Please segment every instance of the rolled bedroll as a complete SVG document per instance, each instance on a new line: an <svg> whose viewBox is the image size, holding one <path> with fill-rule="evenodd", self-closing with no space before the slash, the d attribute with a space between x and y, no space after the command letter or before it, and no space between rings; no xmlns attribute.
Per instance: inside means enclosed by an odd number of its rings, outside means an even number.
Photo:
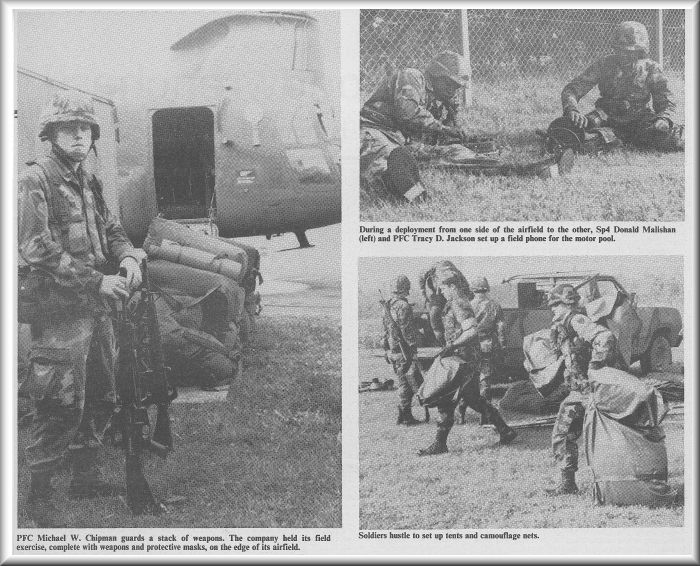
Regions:
<svg viewBox="0 0 700 566"><path fill-rule="evenodd" d="M181 305L186 308L213 294L221 295L225 303L222 307L227 311L227 320L239 324L243 311L245 300L245 293L237 282L225 276L208 271L204 271L188 266L159 259L152 259L148 262L149 276L151 282L168 294L180 301L183 295L189 297L189 303Z"/></svg>
<svg viewBox="0 0 700 566"><path fill-rule="evenodd" d="M237 282L242 278L242 265L235 261L220 257L214 254L170 241L164 239L159 246L147 239L143 246L149 257L168 261L173 263L185 265L190 267L223 275Z"/></svg>
<svg viewBox="0 0 700 566"><path fill-rule="evenodd" d="M238 277L243 277L248 271L248 253L241 246L230 241L197 232L180 223L162 218L156 216L151 223L148 230L146 241L157 246L163 246L163 239L184 246L212 254L217 257L233 261L240 265L240 272Z"/></svg>

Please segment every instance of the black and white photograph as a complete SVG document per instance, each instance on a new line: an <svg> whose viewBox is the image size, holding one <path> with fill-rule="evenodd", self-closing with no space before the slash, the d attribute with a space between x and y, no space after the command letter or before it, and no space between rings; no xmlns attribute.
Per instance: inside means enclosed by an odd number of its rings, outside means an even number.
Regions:
<svg viewBox="0 0 700 566"><path fill-rule="evenodd" d="M18 360L17 519L19 528L230 527L341 527L340 249L340 74L339 13L326 11L138 10L42 10L14 11L18 212Z"/></svg>
<svg viewBox="0 0 700 566"><path fill-rule="evenodd" d="M360 500L360 529L370 529L482 529L639 528L684 526L684 473L683 257L675 256L495 257L362 257L358 268Z"/></svg>
<svg viewBox="0 0 700 566"><path fill-rule="evenodd" d="M360 17L360 218L364 221L523 221L549 220L678 221L684 220L685 180L685 11L660 9L512 9L418 10L362 9Z"/></svg>
<svg viewBox="0 0 700 566"><path fill-rule="evenodd" d="M337 562L372 559L380 563L509 563L650 560L697 563L697 330L697 162L688 157L696 153L698 0L664 3L456 3L186 2L0 0L0 101L3 295L0 562Z"/></svg>

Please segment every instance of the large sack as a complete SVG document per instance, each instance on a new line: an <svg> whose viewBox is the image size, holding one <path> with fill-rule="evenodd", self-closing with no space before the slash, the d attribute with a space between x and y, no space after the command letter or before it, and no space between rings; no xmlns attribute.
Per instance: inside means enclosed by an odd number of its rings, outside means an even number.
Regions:
<svg viewBox="0 0 700 566"><path fill-rule="evenodd" d="M212 254L219 258L231 260L241 265L239 277L243 277L248 271L248 255L239 245L223 239L199 233L180 223L157 217L150 223L146 240L150 245L163 246L163 240L172 242Z"/></svg>
<svg viewBox="0 0 700 566"><path fill-rule="evenodd" d="M511 412L535 414L548 414L557 410L561 401L569 394L569 389L562 383L554 389L545 397L540 394L531 380L524 380L512 384L508 388L505 394L499 402L499 409L503 411Z"/></svg>
<svg viewBox="0 0 700 566"><path fill-rule="evenodd" d="M563 384L564 360L562 355L557 352L551 341L550 329L546 328L526 336L523 338L524 366L535 388L539 391L543 398L547 397Z"/></svg>
<svg viewBox="0 0 700 566"><path fill-rule="evenodd" d="M652 387L645 384L634 376L613 368L604 368L588 372L591 388L590 404L587 408L583 431L587 461L594 475L594 496L598 503L610 505L642 505L653 507L673 504L677 493L667 484L668 468L665 435L660 423L665 413L666 407L659 393Z"/></svg>
<svg viewBox="0 0 700 566"><path fill-rule="evenodd" d="M456 356L450 356L446 357L437 357L429 369L424 375L424 379L423 383L418 390L417 394L420 404L429 407L434 406L447 397L456 396L464 382L465 376L470 377L466 371L460 371L465 364L463 360ZM473 378L475 372L471 372Z"/></svg>

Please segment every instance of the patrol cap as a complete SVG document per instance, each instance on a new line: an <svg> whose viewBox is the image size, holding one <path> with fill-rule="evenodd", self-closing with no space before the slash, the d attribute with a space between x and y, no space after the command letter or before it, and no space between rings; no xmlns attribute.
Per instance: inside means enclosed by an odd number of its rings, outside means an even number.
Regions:
<svg viewBox="0 0 700 566"><path fill-rule="evenodd" d="M473 292L488 292L490 289L489 283L485 277L480 277L476 279L471 283L471 288Z"/></svg>
<svg viewBox="0 0 700 566"><path fill-rule="evenodd" d="M614 33L612 44L614 49L626 51L642 51L647 54L649 53L649 39L647 29L642 23L633 21L625 21L618 25Z"/></svg>
<svg viewBox="0 0 700 566"><path fill-rule="evenodd" d="M571 284L560 284L553 287L548 294L548 306L554 306L558 304L575 305L580 298L580 296Z"/></svg>
<svg viewBox="0 0 700 566"><path fill-rule="evenodd" d="M400 275L391 280L390 289L392 293L403 294L409 294L411 285L409 278L405 275Z"/></svg>
<svg viewBox="0 0 700 566"><path fill-rule="evenodd" d="M96 119L93 102L91 98L75 90L59 91L55 93L42 114L40 124L39 138L43 141L49 140L51 132L51 125L59 123L65 123L75 121L84 122L90 124L92 132L92 142L98 140L100 136L100 127Z"/></svg>
<svg viewBox="0 0 700 566"><path fill-rule="evenodd" d="M426 68L426 74L433 78L444 77L448 77L461 87L465 86L469 78L469 74L466 62L463 56L455 52L447 50L439 53L433 59Z"/></svg>

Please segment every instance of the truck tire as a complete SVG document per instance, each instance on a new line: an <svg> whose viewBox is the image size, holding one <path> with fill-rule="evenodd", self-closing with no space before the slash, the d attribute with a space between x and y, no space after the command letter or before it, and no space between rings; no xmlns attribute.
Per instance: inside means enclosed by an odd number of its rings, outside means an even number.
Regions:
<svg viewBox="0 0 700 566"><path fill-rule="evenodd" d="M661 372L666 370L672 365L672 352L670 342L665 333L661 332L657 332L654 336L647 350L642 356L640 361L643 374L654 372Z"/></svg>

